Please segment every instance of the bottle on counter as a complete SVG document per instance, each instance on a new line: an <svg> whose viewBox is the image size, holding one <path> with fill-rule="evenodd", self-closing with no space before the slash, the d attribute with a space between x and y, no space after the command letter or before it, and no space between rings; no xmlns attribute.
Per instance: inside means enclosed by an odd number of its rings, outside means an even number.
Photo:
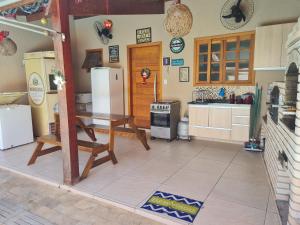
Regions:
<svg viewBox="0 0 300 225"><path fill-rule="evenodd" d="M229 97L230 103L231 104L235 104L235 93L233 92L232 91Z"/></svg>

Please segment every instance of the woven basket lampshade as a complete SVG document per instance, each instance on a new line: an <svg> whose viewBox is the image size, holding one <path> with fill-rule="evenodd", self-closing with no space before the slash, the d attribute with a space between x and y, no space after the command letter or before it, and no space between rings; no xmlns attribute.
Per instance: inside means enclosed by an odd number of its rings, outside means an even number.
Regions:
<svg viewBox="0 0 300 225"><path fill-rule="evenodd" d="M15 42L11 39L7 37L2 41L0 43L0 55L5 56L10 56L14 55L17 51L17 46Z"/></svg>
<svg viewBox="0 0 300 225"><path fill-rule="evenodd" d="M174 4L168 9L166 18L165 19L164 23L166 31L172 35L172 36L177 38L182 37L188 34L190 31L192 27L193 22L193 18L192 14L190 10L186 5L182 4Z"/></svg>

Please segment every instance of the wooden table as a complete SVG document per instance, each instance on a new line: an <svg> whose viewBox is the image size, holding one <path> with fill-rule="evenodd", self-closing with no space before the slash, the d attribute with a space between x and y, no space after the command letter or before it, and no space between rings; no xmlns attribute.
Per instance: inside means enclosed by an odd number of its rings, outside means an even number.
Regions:
<svg viewBox="0 0 300 225"><path fill-rule="evenodd" d="M137 137L142 143L147 150L151 149L147 143L146 134L144 130L138 129L134 123L134 118L131 116L127 116L107 114L102 114L82 112L77 112L76 115L77 121L76 119L77 124L81 127L92 140L94 142L85 141L81 140L77 140L78 150L89 152L90 156L83 171L81 175L81 180L87 177L91 169L101 164L111 160L114 164L118 163L114 153L114 138L116 130L124 132L128 132L135 133ZM34 164L38 157L58 151L62 150L62 146L60 134L60 119L58 114L55 114L55 135L47 135L37 138L37 145L28 163L28 165ZM94 125L90 126L86 126L82 121L83 118L89 118L109 121L109 126L106 127L109 131L109 143L105 144L95 143L96 139L94 131L97 127ZM107 151L108 155L97 159L99 154L106 151ZM49 148L43 149L45 143L54 146ZM118 127L122 125L129 125L130 128Z"/></svg>
<svg viewBox="0 0 300 225"><path fill-rule="evenodd" d="M97 130L97 126L96 125L86 126L84 124L81 120L86 118L93 119L109 121L109 125L107 129L109 130L109 151L114 151L114 145L115 131L121 131L135 133L137 138L141 141L146 150L149 150L150 148L147 142L146 135L145 131L137 128L134 122L134 118L133 116L129 116L113 114L92 113L90 112L83 112L77 111L76 116L78 119L78 124L81 128L85 130L85 131L92 140L95 141L96 139L94 132L94 129ZM129 125L130 128L126 128L118 127L122 125Z"/></svg>

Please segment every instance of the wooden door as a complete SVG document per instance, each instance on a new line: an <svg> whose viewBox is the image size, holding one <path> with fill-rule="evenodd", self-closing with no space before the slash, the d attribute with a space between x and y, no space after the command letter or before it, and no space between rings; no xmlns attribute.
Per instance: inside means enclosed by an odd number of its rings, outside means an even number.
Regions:
<svg viewBox="0 0 300 225"><path fill-rule="evenodd" d="M157 99L160 100L162 95L162 84L161 80L162 76L162 49L161 42L157 42L159 43L154 43L128 46L128 66L129 88L129 113L135 117L135 122L138 127L146 128L150 128L150 105L154 100L154 86L155 74L157 78L156 81L156 85ZM141 74L142 69L146 68L150 69L151 73L150 77L144 83Z"/></svg>

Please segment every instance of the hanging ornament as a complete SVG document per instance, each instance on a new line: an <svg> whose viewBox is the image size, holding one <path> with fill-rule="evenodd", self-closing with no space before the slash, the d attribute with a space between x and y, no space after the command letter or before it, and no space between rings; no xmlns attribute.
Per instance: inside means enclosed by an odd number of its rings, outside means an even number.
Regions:
<svg viewBox="0 0 300 225"><path fill-rule="evenodd" d="M104 28L109 29L107 30L111 30L113 25L113 22L110 20L108 19L104 21L103 24Z"/></svg>
<svg viewBox="0 0 300 225"><path fill-rule="evenodd" d="M42 17L40 21L42 25L44 25L48 24L48 19L44 17L43 18Z"/></svg>
<svg viewBox="0 0 300 225"><path fill-rule="evenodd" d="M149 68L144 68L143 70L142 68L141 75L143 80L143 84L146 84L147 83L147 79L149 79L151 74L151 72Z"/></svg>
<svg viewBox="0 0 300 225"><path fill-rule="evenodd" d="M172 35L172 36L177 38L182 37L188 34L190 31L192 27L193 22L193 18L192 14L190 10L186 5L178 3L176 3L169 8L167 12L167 15L165 19L164 24L166 31Z"/></svg>
<svg viewBox="0 0 300 225"><path fill-rule="evenodd" d="M66 83L65 77L61 71L54 69L53 68L52 72L54 75L54 82L53 80L54 84L58 85L57 86L57 89L60 90L62 90Z"/></svg>

